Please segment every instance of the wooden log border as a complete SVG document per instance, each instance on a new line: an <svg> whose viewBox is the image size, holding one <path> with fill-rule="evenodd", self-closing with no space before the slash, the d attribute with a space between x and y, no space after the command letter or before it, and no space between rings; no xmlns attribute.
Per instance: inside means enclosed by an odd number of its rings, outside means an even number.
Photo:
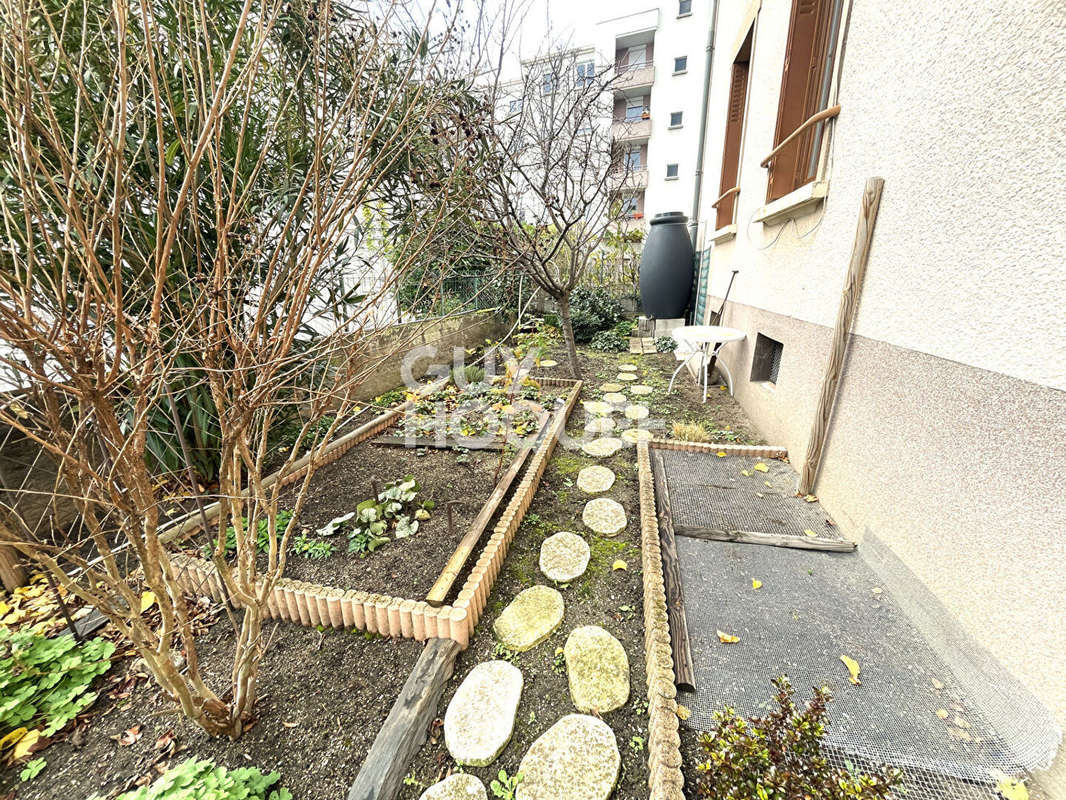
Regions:
<svg viewBox="0 0 1066 800"><path fill-rule="evenodd" d="M529 507L554 448L579 397L583 382L557 378L536 378L542 386L570 389L563 406L556 411L543 439L529 460L526 469L453 604L433 608L422 599L409 599L280 578L267 599L267 615L303 625L363 630L395 638L411 638L421 641L438 638L455 640L464 650L469 644L471 633L484 612L493 585L500 572L510 544ZM205 559L180 553L169 554L184 590L206 594L219 603L227 601L213 564ZM325 464L336 459L355 446L392 425L410 405L410 401L383 414L337 440L324 454ZM201 526L199 516L183 520L162 535L171 542ZM306 468L305 462L284 479L285 484L298 480ZM209 520L218 516L218 503L207 510ZM436 390L436 383L424 391ZM276 481L276 475L265 480Z"/></svg>

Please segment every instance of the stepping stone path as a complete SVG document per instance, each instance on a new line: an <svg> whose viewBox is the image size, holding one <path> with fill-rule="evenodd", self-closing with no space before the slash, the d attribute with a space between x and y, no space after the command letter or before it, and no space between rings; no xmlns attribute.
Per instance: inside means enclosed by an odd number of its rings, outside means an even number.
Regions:
<svg viewBox="0 0 1066 800"><path fill-rule="evenodd" d="M631 428L622 431L620 435L623 440L629 443L635 444L640 441L649 441L654 438L654 434L650 431L645 429Z"/></svg>
<svg viewBox="0 0 1066 800"><path fill-rule="evenodd" d="M606 800L611 795L618 777L621 759L614 733L606 723L594 717L580 714L570 714L559 720L533 743L520 763L518 771L524 776L516 791L516 800Z"/></svg>
<svg viewBox="0 0 1066 800"><path fill-rule="evenodd" d="M576 708L583 713L603 714L621 708L628 701L630 689L628 658L621 643L607 631L597 626L583 626L572 631L568 637L564 649L564 654L571 697Z"/></svg>
<svg viewBox="0 0 1066 800"><path fill-rule="evenodd" d="M613 405L618 405L626 403L627 399L625 395L618 392L608 392L603 395L603 401L607 402Z"/></svg>
<svg viewBox="0 0 1066 800"><path fill-rule="evenodd" d="M473 766L486 766L492 763L507 744L511 737L523 686L523 676L517 668L505 661L496 660L479 664L472 669L456 691L447 708L444 719L445 746L458 764ZM454 795L443 794L439 797L467 797L462 793Z"/></svg>
<svg viewBox="0 0 1066 800"><path fill-rule="evenodd" d="M632 404L625 407L624 414L627 419L634 420L641 420L647 418L649 415L649 409L646 405L640 404Z"/></svg>
<svg viewBox="0 0 1066 800"><path fill-rule="evenodd" d="M600 388L601 391L609 393L622 391L625 387L621 384L613 382L609 382L601 385Z"/></svg>
<svg viewBox="0 0 1066 800"><path fill-rule="evenodd" d="M582 449L586 454L596 457L609 457L615 453L624 446L623 440L613 437L601 437L582 444Z"/></svg>
<svg viewBox="0 0 1066 800"><path fill-rule="evenodd" d="M623 364L618 367L619 371L624 372L634 372L638 371L638 366L631 364Z"/></svg>
<svg viewBox="0 0 1066 800"><path fill-rule="evenodd" d="M553 367L558 366L558 362L554 360L550 359L544 359L539 362L539 367L549 368Z"/></svg>
<svg viewBox="0 0 1066 800"><path fill-rule="evenodd" d="M621 381L629 382L638 380L638 378L635 374L631 373L621 373L616 376L616 380Z"/></svg>
<svg viewBox="0 0 1066 800"><path fill-rule="evenodd" d="M634 395L643 396L649 395L653 393L653 389L651 386L640 384L634 384L629 387L630 392Z"/></svg>
<svg viewBox="0 0 1066 800"><path fill-rule="evenodd" d="M600 401L583 401L583 407L590 413L605 416L611 414L613 410L614 410L610 404Z"/></svg>
<svg viewBox="0 0 1066 800"><path fill-rule="evenodd" d="M595 532L605 536L614 536L625 528L627 524L627 519L625 511L621 504L611 498L601 497L589 501L583 510L582 519L585 525Z"/></svg>
<svg viewBox="0 0 1066 800"><path fill-rule="evenodd" d="M519 593L497 618L493 626L495 634L502 644L514 652L523 652L531 649L549 637L562 622L564 610L564 603L561 593L550 587L538 584Z"/></svg>
<svg viewBox="0 0 1066 800"><path fill-rule="evenodd" d="M476 776L465 773L455 773L444 780L428 788L420 795L419 800L487 800L487 793L483 784Z"/></svg>
<svg viewBox="0 0 1066 800"><path fill-rule="evenodd" d="M614 484L616 477L613 471L603 466L594 465L582 468L578 474L576 484L579 489L589 494L597 494L608 490Z"/></svg>
<svg viewBox="0 0 1066 800"><path fill-rule="evenodd" d="M551 580L561 583L569 582L581 576L585 571L590 559L590 549L583 537L568 531L561 531L544 540L541 547L539 565L542 573Z"/></svg>
<svg viewBox="0 0 1066 800"><path fill-rule="evenodd" d="M614 421L608 417L598 417L593 419L586 424L584 429L589 432L600 434L608 433L614 430L616 426Z"/></svg>

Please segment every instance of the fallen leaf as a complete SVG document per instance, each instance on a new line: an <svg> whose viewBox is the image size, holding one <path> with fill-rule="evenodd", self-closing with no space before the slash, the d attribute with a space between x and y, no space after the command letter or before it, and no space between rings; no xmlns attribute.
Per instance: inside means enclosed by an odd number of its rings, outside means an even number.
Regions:
<svg viewBox="0 0 1066 800"><path fill-rule="evenodd" d="M818 498L812 494L806 494L803 499L809 503L817 502Z"/></svg>
<svg viewBox="0 0 1066 800"><path fill-rule="evenodd" d="M619 559L614 561L612 565L612 570L627 570L627 563L623 560Z"/></svg>
<svg viewBox="0 0 1066 800"><path fill-rule="evenodd" d="M849 675L849 681L854 685L861 685L861 682L858 677L861 670L859 663L855 660L845 655L841 655L840 659L848 669Z"/></svg>
<svg viewBox="0 0 1066 800"><path fill-rule="evenodd" d="M991 770L991 776L996 782L996 790L1007 800L1029 800L1029 793L1023 781L1014 779L998 770Z"/></svg>
<svg viewBox="0 0 1066 800"><path fill-rule="evenodd" d="M942 720L946 720L949 716L949 712L945 709L941 708L936 710L936 716Z"/></svg>
<svg viewBox="0 0 1066 800"><path fill-rule="evenodd" d="M715 631L721 643L735 643L739 642L739 637L735 635L728 634L720 630Z"/></svg>
<svg viewBox="0 0 1066 800"><path fill-rule="evenodd" d="M764 462L760 462L752 468L757 471L765 473L769 471L769 468Z"/></svg>
<svg viewBox="0 0 1066 800"><path fill-rule="evenodd" d="M751 472L747 470L743 470L742 469L741 474L747 477L751 476Z"/></svg>
<svg viewBox="0 0 1066 800"><path fill-rule="evenodd" d="M716 454L718 458L724 457L728 454L724 451L718 451Z"/></svg>
<svg viewBox="0 0 1066 800"><path fill-rule="evenodd" d="M752 588L756 590L759 589L763 585L762 582L756 579L752 579Z"/></svg>
<svg viewBox="0 0 1066 800"><path fill-rule="evenodd" d="M15 746L12 757L16 761L23 759L31 754L41 735L40 730L30 730L25 735L20 738Z"/></svg>
<svg viewBox="0 0 1066 800"><path fill-rule="evenodd" d="M764 485L770 488L772 488L772 486L770 482L768 481L764 481Z"/></svg>
<svg viewBox="0 0 1066 800"><path fill-rule="evenodd" d="M167 732L158 738L155 743L154 748L158 750L167 747L174 739L174 733L172 730Z"/></svg>
<svg viewBox="0 0 1066 800"><path fill-rule="evenodd" d="M970 728L968 721L957 715L952 718L952 723L958 727L964 729Z"/></svg>
<svg viewBox="0 0 1066 800"><path fill-rule="evenodd" d="M938 691L943 690L945 687L943 683L939 680L933 677L932 682L933 689Z"/></svg>
<svg viewBox="0 0 1066 800"><path fill-rule="evenodd" d="M123 746L129 746L137 742L142 736L142 725L136 725L126 730L118 739L119 744Z"/></svg>
<svg viewBox="0 0 1066 800"><path fill-rule="evenodd" d="M298 723L296 722L283 721L282 723L285 728L293 728L297 727Z"/></svg>
<svg viewBox="0 0 1066 800"><path fill-rule="evenodd" d="M0 739L0 750L10 747L16 744L29 730L25 727L20 727L11 731Z"/></svg>
<svg viewBox="0 0 1066 800"><path fill-rule="evenodd" d="M146 591L142 593L140 604L140 610L142 614L156 603L156 595L150 591Z"/></svg>
<svg viewBox="0 0 1066 800"><path fill-rule="evenodd" d="M679 718L683 721L687 720L691 715L690 709L683 705L678 704L676 709L676 713Z"/></svg>
<svg viewBox="0 0 1066 800"><path fill-rule="evenodd" d="M811 537L816 537L817 533L810 529L804 529L804 534Z"/></svg>

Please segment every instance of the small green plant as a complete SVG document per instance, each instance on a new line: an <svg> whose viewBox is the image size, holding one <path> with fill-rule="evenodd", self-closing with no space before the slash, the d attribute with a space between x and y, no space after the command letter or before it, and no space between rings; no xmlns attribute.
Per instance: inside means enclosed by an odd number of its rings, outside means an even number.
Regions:
<svg viewBox="0 0 1066 800"><path fill-rule="evenodd" d="M19 774L20 781L25 782L33 780L43 770L47 763L44 758L37 758L27 762Z"/></svg>
<svg viewBox="0 0 1066 800"><path fill-rule="evenodd" d="M466 365L462 367L453 367L451 374L452 383L461 388L481 385L485 377L485 369L476 365Z"/></svg>
<svg viewBox="0 0 1066 800"><path fill-rule="evenodd" d="M333 520L330 524L350 526L348 532L348 551L363 556L374 551L392 538L399 539L414 535L418 531L420 520L426 519L435 506L434 501L426 501L416 506L415 501L421 486L411 474L390 482L375 497L359 502L354 513Z"/></svg>
<svg viewBox="0 0 1066 800"><path fill-rule="evenodd" d="M643 752L645 745L645 739L638 735L633 735L629 741L629 746L632 751L636 753Z"/></svg>
<svg viewBox="0 0 1066 800"><path fill-rule="evenodd" d="M800 710L794 702L794 690L787 678L783 676L774 680L776 706L766 716L746 719L731 708L716 712L714 730L700 736L700 745L707 760L697 765L697 791L699 796L719 800L772 800L776 798L810 797L822 800L887 800L903 779L900 770L884 767L870 774L831 766L823 752L822 741L827 727L827 707L832 695L827 687L816 689L811 700Z"/></svg>
<svg viewBox="0 0 1066 800"><path fill-rule="evenodd" d="M403 785L408 786L414 786L420 790L424 790L427 788L427 784L415 777L413 773L408 773L403 779Z"/></svg>
<svg viewBox="0 0 1066 800"><path fill-rule="evenodd" d="M637 324L635 320L627 319L620 320L614 327L613 331L627 338L632 336L636 333Z"/></svg>
<svg viewBox="0 0 1066 800"><path fill-rule="evenodd" d="M614 330L605 330L595 333L588 344L590 349L602 352L623 352L628 349L629 343L626 336Z"/></svg>
<svg viewBox="0 0 1066 800"><path fill-rule="evenodd" d="M518 785L524 780L521 771L510 777L505 770L501 769L498 773L497 778L491 781L490 787L495 797L505 800L514 800Z"/></svg>
<svg viewBox="0 0 1066 800"><path fill-rule="evenodd" d="M553 671L559 674L566 674L566 666L564 650L562 647L557 647L554 652L551 667Z"/></svg>
<svg viewBox="0 0 1066 800"><path fill-rule="evenodd" d="M494 646L494 659L506 661L513 664L517 664L519 659L519 654L498 641Z"/></svg>
<svg viewBox="0 0 1066 800"><path fill-rule="evenodd" d="M678 346L678 341L671 336L659 336L654 341L654 346L657 352L662 353L674 352Z"/></svg>
<svg viewBox="0 0 1066 800"><path fill-rule="evenodd" d="M253 767L230 769L220 766L209 760L189 759L168 770L149 785L121 795L115 800L201 800L206 797L215 800L292 800L292 795L287 789L277 786L280 776L276 771L266 774Z"/></svg>
<svg viewBox="0 0 1066 800"><path fill-rule="evenodd" d="M34 729L40 727L40 736L49 737L65 727L75 717L95 702L98 693L88 691L94 679L109 669L115 646L103 638L95 638L79 645L70 633L47 638L39 626L14 632L0 626L0 703L0 737L20 728Z"/></svg>
<svg viewBox="0 0 1066 800"><path fill-rule="evenodd" d="M333 544L330 542L319 540L302 533L295 537L292 541L291 547L294 554L314 560L320 560L328 558L333 554Z"/></svg>
<svg viewBox="0 0 1066 800"><path fill-rule="evenodd" d="M406 396L404 387L398 387L381 394L374 398L373 405L382 408L388 408L404 401Z"/></svg>
<svg viewBox="0 0 1066 800"><path fill-rule="evenodd" d="M257 521L256 536L256 547L259 552L266 552L269 548L269 522L264 518ZM284 534L292 518L292 511L282 510L277 513L275 517L276 530L279 537ZM232 526L228 526L225 531L225 553L227 557L236 552L236 532ZM203 551L205 558L210 558L218 544L217 536L212 542L204 546ZM247 526L247 518L242 517L242 526Z"/></svg>

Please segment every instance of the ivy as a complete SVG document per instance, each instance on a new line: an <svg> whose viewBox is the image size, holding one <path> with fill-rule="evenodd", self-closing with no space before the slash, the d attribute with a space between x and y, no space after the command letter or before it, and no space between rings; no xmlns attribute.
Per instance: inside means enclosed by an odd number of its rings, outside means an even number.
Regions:
<svg viewBox="0 0 1066 800"><path fill-rule="evenodd" d="M168 770L148 786L121 795L115 800L202 800L206 798L213 800L292 800L292 794L283 787L277 786L280 776L278 772L264 773L253 767L241 768L230 770L209 760L189 759ZM90 800L100 800L96 795Z"/></svg>

